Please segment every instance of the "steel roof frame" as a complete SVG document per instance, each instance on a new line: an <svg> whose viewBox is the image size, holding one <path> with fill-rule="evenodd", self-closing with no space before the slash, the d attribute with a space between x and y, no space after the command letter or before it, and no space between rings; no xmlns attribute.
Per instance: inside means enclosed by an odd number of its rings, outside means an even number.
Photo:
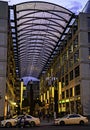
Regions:
<svg viewBox="0 0 90 130"><path fill-rule="evenodd" d="M73 13L65 8L58 5L46 2L35 1L33 2L27 2L15 5L10 7L14 12L14 20L11 19L11 23L15 23L15 26L11 26L12 31L12 35L14 50L15 59L16 65L16 70L18 67L18 71L17 72L20 77L21 78L27 76L32 76L37 78L41 77L39 76L50 67L50 64L54 58L57 54L60 48L60 41L65 32L66 29L69 24L69 23L74 15ZM22 69L25 68L24 70Z"/></svg>

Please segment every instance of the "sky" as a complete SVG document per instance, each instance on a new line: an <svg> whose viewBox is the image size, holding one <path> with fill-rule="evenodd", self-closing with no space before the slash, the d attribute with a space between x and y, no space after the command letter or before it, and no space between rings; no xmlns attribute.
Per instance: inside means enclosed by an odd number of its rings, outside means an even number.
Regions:
<svg viewBox="0 0 90 130"><path fill-rule="evenodd" d="M88 0L0 0L1 1L7 1L9 5L13 5L18 4L23 2L34 1L43 1L57 4L58 5L62 6L68 9L74 13L77 14L80 12L81 12Z"/></svg>

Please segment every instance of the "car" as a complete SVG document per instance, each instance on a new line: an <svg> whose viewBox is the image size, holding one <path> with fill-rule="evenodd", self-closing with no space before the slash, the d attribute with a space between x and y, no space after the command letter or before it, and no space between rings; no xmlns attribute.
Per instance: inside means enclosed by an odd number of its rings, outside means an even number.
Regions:
<svg viewBox="0 0 90 130"><path fill-rule="evenodd" d="M12 127L16 126L18 120L22 117L24 117L24 115L16 115L11 118L2 120L1 121L1 127L9 127L7 128Z"/></svg>
<svg viewBox="0 0 90 130"><path fill-rule="evenodd" d="M25 125L24 126L28 125L32 127L37 126L41 125L40 124L40 119L36 117L29 115L19 115L17 116L16 114L15 116L9 119L2 120L1 123L1 127L5 127L9 128L12 127L16 127L17 125L17 127L21 125ZM20 118L21 120L22 118L22 122L20 122L22 124L19 124Z"/></svg>
<svg viewBox="0 0 90 130"><path fill-rule="evenodd" d="M79 124L83 125L88 123L88 118L79 114L66 114L68 115L63 116L65 117L59 118L54 119L54 124L57 125L66 125L75 124Z"/></svg>
<svg viewBox="0 0 90 130"><path fill-rule="evenodd" d="M11 119L5 119L1 121L1 127L7 127L7 128L11 127L16 126L17 122L17 119L13 118L9 118Z"/></svg>
<svg viewBox="0 0 90 130"><path fill-rule="evenodd" d="M40 119L37 117L36 117L29 115L25 115L24 118L24 124L27 125L31 126L32 127L36 126L40 126Z"/></svg>

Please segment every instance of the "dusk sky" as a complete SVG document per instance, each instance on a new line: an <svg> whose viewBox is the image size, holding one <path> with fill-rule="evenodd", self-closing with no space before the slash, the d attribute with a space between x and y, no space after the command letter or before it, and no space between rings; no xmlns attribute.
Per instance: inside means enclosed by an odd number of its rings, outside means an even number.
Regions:
<svg viewBox="0 0 90 130"><path fill-rule="evenodd" d="M77 14L80 12L81 12L88 0L0 0L3 1L7 1L9 5L12 5L24 2L33 1L43 1L57 4L66 8Z"/></svg>

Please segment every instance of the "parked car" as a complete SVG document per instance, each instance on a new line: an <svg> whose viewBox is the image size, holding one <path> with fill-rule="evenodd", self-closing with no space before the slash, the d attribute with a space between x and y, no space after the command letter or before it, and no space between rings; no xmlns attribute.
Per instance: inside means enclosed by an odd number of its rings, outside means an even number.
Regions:
<svg viewBox="0 0 90 130"><path fill-rule="evenodd" d="M9 127L7 128L11 127L16 126L17 122L17 118L12 118L8 119L5 119L1 121L1 127Z"/></svg>
<svg viewBox="0 0 90 130"><path fill-rule="evenodd" d="M36 117L34 117L30 115L25 115L24 118L24 124L27 125L31 126L32 127L41 125L40 124L40 119Z"/></svg>
<svg viewBox="0 0 90 130"><path fill-rule="evenodd" d="M79 124L83 125L88 123L88 121L87 117L83 116L79 114L66 114L68 115L63 116L65 117L59 118L54 119L54 124L57 125L65 125L68 124L66 125L71 124Z"/></svg>
<svg viewBox="0 0 90 130"><path fill-rule="evenodd" d="M32 127L37 126L41 125L40 124L40 119L32 116L30 115L21 115L17 116L17 115L9 119L2 120L1 123L1 127L9 127L7 128L12 127L16 127L17 125L17 127L21 125L22 126L23 125L24 126L28 125ZM22 122L21 120L22 118ZM21 121L21 122L20 123L20 121Z"/></svg>

